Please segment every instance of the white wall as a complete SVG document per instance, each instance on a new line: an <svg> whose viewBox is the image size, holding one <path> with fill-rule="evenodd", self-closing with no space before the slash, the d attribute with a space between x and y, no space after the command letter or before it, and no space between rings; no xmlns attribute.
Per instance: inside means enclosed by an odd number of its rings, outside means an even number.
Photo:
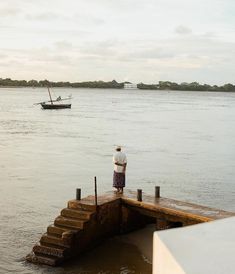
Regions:
<svg viewBox="0 0 235 274"><path fill-rule="evenodd" d="M172 229L156 232L154 233L153 248L153 274L231 274L235 274L235 217L225 219L181 228Z"/></svg>

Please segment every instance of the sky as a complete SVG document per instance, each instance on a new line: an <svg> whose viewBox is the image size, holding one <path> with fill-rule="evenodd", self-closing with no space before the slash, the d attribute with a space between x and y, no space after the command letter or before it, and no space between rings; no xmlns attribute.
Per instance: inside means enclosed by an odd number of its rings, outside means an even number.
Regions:
<svg viewBox="0 0 235 274"><path fill-rule="evenodd" d="M71 81L69 82L96 80L110 81L114 79L119 82L128 81L135 83L156 83L160 81L191 82L196 81L202 83L214 84L235 83L235 0L229 0L70 0L9 0L0 2L0 78L24 79L29 80L34 79L38 80L45 79L53 81Z"/></svg>

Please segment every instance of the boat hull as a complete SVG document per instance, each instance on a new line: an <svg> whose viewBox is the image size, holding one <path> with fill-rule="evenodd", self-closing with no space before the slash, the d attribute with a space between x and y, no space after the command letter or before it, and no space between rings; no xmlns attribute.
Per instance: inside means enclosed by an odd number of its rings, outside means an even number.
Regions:
<svg viewBox="0 0 235 274"><path fill-rule="evenodd" d="M45 109L66 109L71 108L71 104L41 104L42 108Z"/></svg>

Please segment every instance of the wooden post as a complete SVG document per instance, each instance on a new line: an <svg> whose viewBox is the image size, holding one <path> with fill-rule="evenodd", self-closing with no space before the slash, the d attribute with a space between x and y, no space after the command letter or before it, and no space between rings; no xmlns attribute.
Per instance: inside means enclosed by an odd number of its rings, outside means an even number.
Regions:
<svg viewBox="0 0 235 274"><path fill-rule="evenodd" d="M79 188L77 189L76 190L76 200L81 200L81 189Z"/></svg>
<svg viewBox="0 0 235 274"><path fill-rule="evenodd" d="M160 198L160 186L155 186L155 198Z"/></svg>
<svg viewBox="0 0 235 274"><path fill-rule="evenodd" d="M142 200L142 189L137 189L137 200L141 202Z"/></svg>
<svg viewBox="0 0 235 274"><path fill-rule="evenodd" d="M97 201L97 180L95 175L94 179L95 189L95 205L97 211L98 202Z"/></svg>

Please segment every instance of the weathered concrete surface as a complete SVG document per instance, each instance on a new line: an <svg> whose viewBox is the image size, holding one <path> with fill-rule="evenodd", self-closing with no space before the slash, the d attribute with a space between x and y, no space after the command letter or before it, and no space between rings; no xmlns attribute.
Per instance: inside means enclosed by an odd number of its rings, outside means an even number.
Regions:
<svg viewBox="0 0 235 274"><path fill-rule="evenodd" d="M172 217L176 217L178 222L181 219L185 220L189 219L191 221L195 221L195 223L201 222L205 222L230 217L235 215L235 213L225 211L221 210L189 203L161 197L156 199L154 196L147 195L143 195L143 201L139 203L136 199L136 192L131 191L127 191L122 197L123 202L128 205L133 206L137 209L143 210L147 214L158 217L161 215L166 216L168 215Z"/></svg>
<svg viewBox="0 0 235 274"><path fill-rule="evenodd" d="M234 258L235 250L235 217L232 217L216 221L177 229L154 232L153 251L153 274L235 274L235 262Z"/></svg>
<svg viewBox="0 0 235 274"><path fill-rule="evenodd" d="M149 223L156 223L156 230L161 230L174 227L184 226L235 216L235 213L228 212L211 208L164 198L157 198L147 195L143 195L142 203L136 200L136 192L126 190L122 195L111 192L105 194L98 197L98 206L96 211L94 196L89 196L79 201L75 200L69 201L67 206L55 220L53 225L48 226L47 233L43 234L39 243L34 246L32 251L26 258L29 262L45 264L54 266L85 251L110 236L128 232L142 227Z"/></svg>

